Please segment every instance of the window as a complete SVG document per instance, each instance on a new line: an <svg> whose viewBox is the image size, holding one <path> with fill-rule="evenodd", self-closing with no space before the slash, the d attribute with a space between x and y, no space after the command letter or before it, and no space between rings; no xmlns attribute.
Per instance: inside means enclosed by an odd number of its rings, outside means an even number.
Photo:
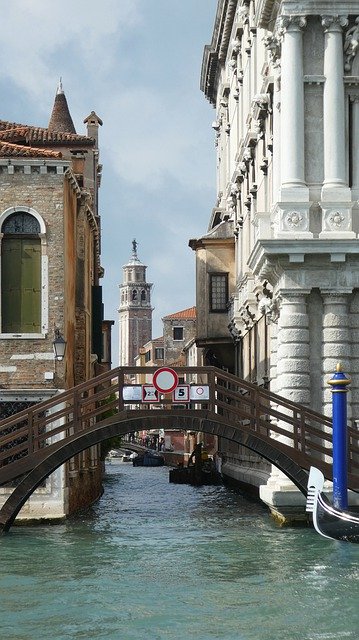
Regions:
<svg viewBox="0 0 359 640"><path fill-rule="evenodd" d="M151 350L150 350L146 352L145 355L145 362L149 362L151 359Z"/></svg>
<svg viewBox="0 0 359 640"><path fill-rule="evenodd" d="M183 340L183 327L173 327L173 340L175 341L179 341Z"/></svg>
<svg viewBox="0 0 359 640"><path fill-rule="evenodd" d="M228 294L228 273L215 273L210 275L210 312L227 312Z"/></svg>
<svg viewBox="0 0 359 640"><path fill-rule="evenodd" d="M1 231L3 235L1 250L1 329L2 333L41 333L41 253L40 224L35 217L26 212L18 211L6 217L1 227Z"/></svg>
<svg viewBox="0 0 359 640"><path fill-rule="evenodd" d="M155 360L163 360L164 358L164 349L162 348L155 348Z"/></svg>

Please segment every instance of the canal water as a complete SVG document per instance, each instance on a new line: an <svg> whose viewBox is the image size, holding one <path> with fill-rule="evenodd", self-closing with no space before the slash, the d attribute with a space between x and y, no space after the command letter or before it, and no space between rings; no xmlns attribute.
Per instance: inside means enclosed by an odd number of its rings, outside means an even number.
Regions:
<svg viewBox="0 0 359 640"><path fill-rule="evenodd" d="M309 528L277 528L261 505L248 501L232 489L221 487L196 487L168 484L168 468L133 468L130 463L114 463L107 467L104 496L90 511L61 525L13 528L9 534L0 538L1 573L0 578L0 640L66 640L70 639L119 640L280 640L359 640L359 545L324 540Z"/></svg>

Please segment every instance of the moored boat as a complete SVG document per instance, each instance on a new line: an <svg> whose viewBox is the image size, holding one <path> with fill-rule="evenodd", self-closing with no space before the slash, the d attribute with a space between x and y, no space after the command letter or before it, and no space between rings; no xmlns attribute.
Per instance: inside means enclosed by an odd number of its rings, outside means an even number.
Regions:
<svg viewBox="0 0 359 640"><path fill-rule="evenodd" d="M150 451L146 451L143 455L139 455L134 458L132 462L133 462L133 466L162 466L164 465L164 458L160 455L155 452Z"/></svg>
<svg viewBox="0 0 359 640"><path fill-rule="evenodd" d="M356 543L359 543L359 515L352 512L338 509L331 505L328 499L323 493L324 477L321 471L315 467L311 467L308 482L308 491L307 496L306 511L312 513L313 520L313 524L317 532L324 537L334 539Z"/></svg>

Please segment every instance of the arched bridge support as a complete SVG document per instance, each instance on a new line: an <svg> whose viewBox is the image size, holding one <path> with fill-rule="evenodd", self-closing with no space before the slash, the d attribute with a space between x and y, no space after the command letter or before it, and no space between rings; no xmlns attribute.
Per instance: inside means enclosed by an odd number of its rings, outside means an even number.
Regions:
<svg viewBox="0 0 359 640"><path fill-rule="evenodd" d="M116 436L123 435L145 429L152 429L160 424L162 428L168 428L176 430L188 430L210 434L233 441L255 452L273 464L287 475L303 494L306 495L308 474L305 470L307 464L305 459L294 461L292 455L292 449L279 441L246 430L240 425L230 424L218 414L196 409L186 411L185 415L173 410L165 412L150 412L145 416L131 417L131 412L127 411L97 423L89 430L75 434L65 440L61 440L43 449L35 464L21 480L1 509L0 514L0 531L5 532L9 530L20 510L31 495L44 479L73 456L90 447L102 441Z"/></svg>

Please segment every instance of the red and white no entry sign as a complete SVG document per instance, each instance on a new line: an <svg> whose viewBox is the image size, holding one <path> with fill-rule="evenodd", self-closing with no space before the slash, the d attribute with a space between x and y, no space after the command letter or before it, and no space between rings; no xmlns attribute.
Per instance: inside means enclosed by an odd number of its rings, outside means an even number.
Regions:
<svg viewBox="0 0 359 640"><path fill-rule="evenodd" d="M177 387L178 383L178 376L176 372L172 369L167 367L162 367L155 372L153 376L153 385L159 392L164 393L170 393Z"/></svg>

